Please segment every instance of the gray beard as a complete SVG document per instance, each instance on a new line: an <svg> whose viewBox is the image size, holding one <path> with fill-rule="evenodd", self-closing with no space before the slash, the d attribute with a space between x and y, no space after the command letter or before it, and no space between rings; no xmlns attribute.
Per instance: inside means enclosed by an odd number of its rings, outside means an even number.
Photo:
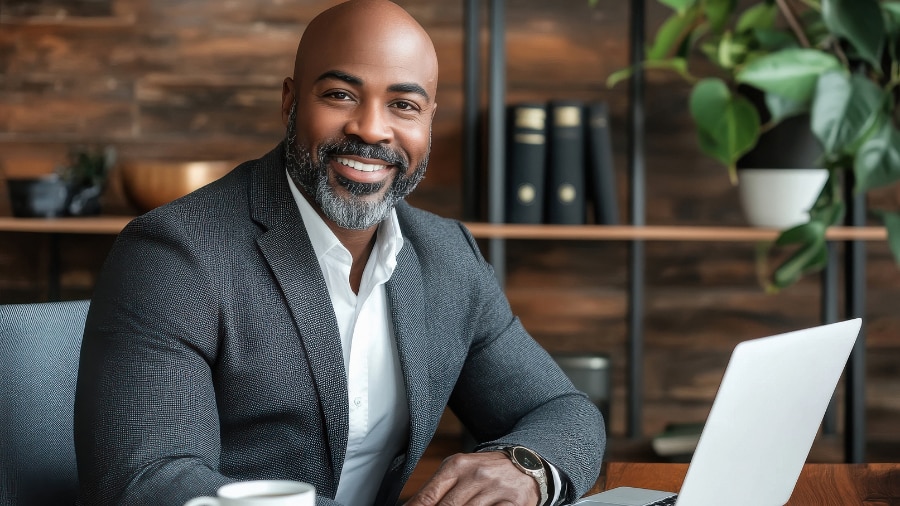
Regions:
<svg viewBox="0 0 900 506"><path fill-rule="evenodd" d="M409 163L403 155L385 146L364 144L350 139L334 140L322 143L317 150L317 163L313 159L310 150L297 142L296 127L297 104L295 100L290 112L286 136L286 168L293 181L318 204L324 214L341 228L359 230L367 229L378 224L388 217L396 204L412 192L425 175L428 159L427 155L412 174L406 175ZM364 157L382 159L396 166L398 173L383 196L377 200L365 200L365 196L378 192L383 188L383 184L359 184L336 175L337 183L345 189L349 196L339 194L334 186L329 182L327 160L335 154L353 154Z"/></svg>

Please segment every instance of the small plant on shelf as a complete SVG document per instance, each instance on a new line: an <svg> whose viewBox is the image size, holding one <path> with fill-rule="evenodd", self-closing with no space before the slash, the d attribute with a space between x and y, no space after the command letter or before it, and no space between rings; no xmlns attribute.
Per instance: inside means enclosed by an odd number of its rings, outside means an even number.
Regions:
<svg viewBox="0 0 900 506"><path fill-rule="evenodd" d="M658 29L641 67L674 71L693 85L688 105L697 129L700 150L727 166L732 183L737 183L736 162L756 145L761 134L787 118L808 114L808 127L824 148L820 165L828 170L828 178L809 214L809 221L782 231L773 245L786 256L766 277L765 284L773 292L790 285L805 274L822 269L827 262L826 228L845 222L845 186L852 186L854 196L900 181L900 132L897 127L900 63L900 2L872 0L657 0L674 11ZM900 214L887 210L869 210L887 226L889 245L896 261L900 264ZM700 79L691 72L692 56L698 53L704 56L711 75ZM608 78L611 86L630 76L634 69L623 69ZM747 92L764 95L763 111L749 99Z"/></svg>
<svg viewBox="0 0 900 506"><path fill-rule="evenodd" d="M66 183L69 193L67 213L74 216L98 214L100 210L100 196L103 190L110 171L116 163L117 156L115 147L75 146L69 152L68 162L57 170L58 175Z"/></svg>

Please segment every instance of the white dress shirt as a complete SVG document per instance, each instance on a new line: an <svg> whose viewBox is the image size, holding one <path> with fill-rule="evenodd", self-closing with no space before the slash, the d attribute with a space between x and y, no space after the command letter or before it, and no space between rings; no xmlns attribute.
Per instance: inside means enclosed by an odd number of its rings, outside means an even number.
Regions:
<svg viewBox="0 0 900 506"><path fill-rule="evenodd" d="M396 257L404 242L395 211L378 226L376 243L364 270L358 295L354 294L349 283L351 255L299 191L288 174L289 187L298 206L324 277L334 309L341 336L344 364L348 382L349 422L348 445L335 500L340 503L354 506L372 504L391 461L407 445L409 421L408 401L393 333L385 287L396 266ZM554 504L559 497L561 479L555 467L550 465L551 472L548 478L552 483L554 492L547 504Z"/></svg>
<svg viewBox="0 0 900 506"><path fill-rule="evenodd" d="M340 331L344 365L348 383L349 427L346 454L335 499L340 503L353 506L372 504L386 472L393 458L405 449L408 440L409 420L408 401L394 337L385 286L396 265L396 256L404 242L395 212L378 226L376 243L365 267L358 295L352 291L349 282L351 255L287 176L291 190L301 214L325 280Z"/></svg>

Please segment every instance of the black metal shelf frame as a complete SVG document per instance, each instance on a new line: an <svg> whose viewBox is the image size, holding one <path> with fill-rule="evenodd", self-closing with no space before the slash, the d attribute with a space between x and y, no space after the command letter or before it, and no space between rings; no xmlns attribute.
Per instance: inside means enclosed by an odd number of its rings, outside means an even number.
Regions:
<svg viewBox="0 0 900 506"><path fill-rule="evenodd" d="M504 223L504 181L505 171L504 126L506 54L505 47L505 0L488 0L489 18L487 132L488 222ZM640 63L644 53L646 0L630 0L629 58L634 70L629 82L628 131L629 210L632 225L645 226L646 193L644 111L644 77ZM464 169L463 207L465 219L472 220L479 217L479 121L481 104L480 83L480 14L482 1L465 0L464 7ZM634 240L629 243L628 330L627 413L626 429L628 437L639 438L642 434L643 355L644 341L645 255L644 240ZM865 462L865 330L864 326L847 366L845 388L845 461L853 463ZM865 245L863 241L845 241L845 313L848 318L863 317L865 312ZM822 273L822 323L837 321L837 277L835 244L829 244L829 268ZM505 280L505 240L488 239L488 255L501 283ZM848 225L865 226L865 197L847 197L851 204ZM824 428L828 433L837 430L833 405L824 419Z"/></svg>

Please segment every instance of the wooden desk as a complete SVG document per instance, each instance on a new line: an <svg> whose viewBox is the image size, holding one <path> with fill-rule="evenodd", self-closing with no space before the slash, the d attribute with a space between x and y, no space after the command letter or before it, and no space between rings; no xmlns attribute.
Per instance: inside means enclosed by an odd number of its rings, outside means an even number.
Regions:
<svg viewBox="0 0 900 506"><path fill-rule="evenodd" d="M788 505L900 505L900 462L879 464L805 464ZM642 463L607 463L605 489L626 486L672 491L679 491L688 468L688 464Z"/></svg>

